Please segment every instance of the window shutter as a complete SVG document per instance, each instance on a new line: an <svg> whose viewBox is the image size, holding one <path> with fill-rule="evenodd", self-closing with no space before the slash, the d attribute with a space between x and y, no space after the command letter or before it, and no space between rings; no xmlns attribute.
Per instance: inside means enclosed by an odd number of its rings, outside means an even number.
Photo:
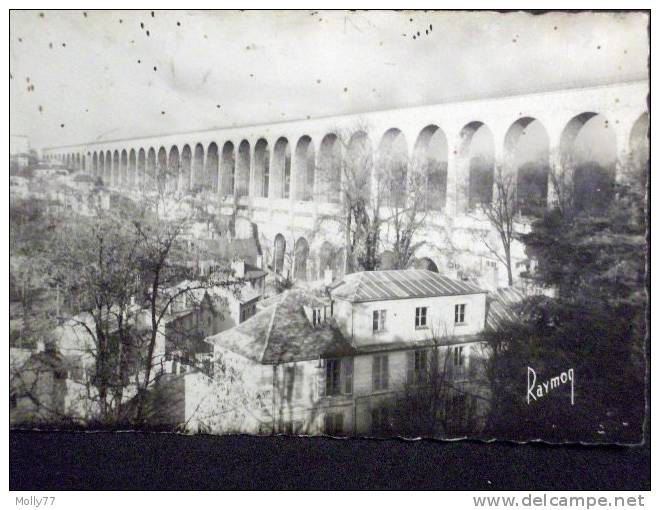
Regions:
<svg viewBox="0 0 660 510"><path fill-rule="evenodd" d="M386 325L386 310L381 310L380 315L380 329L381 331L385 331Z"/></svg>
<svg viewBox="0 0 660 510"><path fill-rule="evenodd" d="M353 358L344 358L341 363L343 380L344 380L344 394L352 394L353 390Z"/></svg>
<svg viewBox="0 0 660 510"><path fill-rule="evenodd" d="M374 391L378 389L378 385L379 363L379 357L375 355L372 359L372 390L375 390Z"/></svg>
<svg viewBox="0 0 660 510"><path fill-rule="evenodd" d="M411 350L406 353L407 355L407 378L408 384L414 384L415 360L415 350Z"/></svg>
<svg viewBox="0 0 660 510"><path fill-rule="evenodd" d="M382 357L381 378L381 387L386 390L389 386L389 357L386 355Z"/></svg>

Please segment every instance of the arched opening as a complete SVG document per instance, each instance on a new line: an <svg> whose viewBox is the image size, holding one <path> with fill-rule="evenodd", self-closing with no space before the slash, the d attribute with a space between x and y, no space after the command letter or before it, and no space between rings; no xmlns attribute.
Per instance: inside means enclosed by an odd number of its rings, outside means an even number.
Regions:
<svg viewBox="0 0 660 510"><path fill-rule="evenodd" d="M459 156L462 161L467 162L468 172L467 207L470 212L482 206L492 204L494 179L494 138L489 128L481 122L476 121L468 124L460 131L461 143ZM462 190L458 191L462 194Z"/></svg>
<svg viewBox="0 0 660 510"><path fill-rule="evenodd" d="M439 273L438 267L433 260L427 257L416 259L413 263L413 267L416 269L428 270L437 273Z"/></svg>
<svg viewBox="0 0 660 510"><path fill-rule="evenodd" d="M148 189L155 189L157 182L157 159L155 150L152 146L148 152L146 166L145 177L146 179L145 184Z"/></svg>
<svg viewBox="0 0 660 510"><path fill-rule="evenodd" d="M274 271L279 274L283 273L284 267L284 261L286 249L286 240L282 234L279 233L275 236L274 243L273 259L272 266Z"/></svg>
<svg viewBox="0 0 660 510"><path fill-rule="evenodd" d="M134 149L131 149L129 153L128 174L128 182L131 187L135 186L137 181L136 172L136 153Z"/></svg>
<svg viewBox="0 0 660 510"><path fill-rule="evenodd" d="M263 139L259 139L255 145L254 154L254 183L256 196L268 198L269 194L269 175L270 157L267 140Z"/></svg>
<svg viewBox="0 0 660 510"><path fill-rule="evenodd" d="M340 279L343 275L343 262L342 257L343 253L341 248L335 248L330 242L326 241L321 246L319 252L319 279L324 279L326 270L330 270L332 273L332 280Z"/></svg>
<svg viewBox="0 0 660 510"><path fill-rule="evenodd" d="M166 189L166 184L169 178L168 171L168 158L166 149L163 147L161 147L158 152L157 159L156 177L157 189L161 192Z"/></svg>
<svg viewBox="0 0 660 510"><path fill-rule="evenodd" d="M83 171L87 170L86 157L86 156L84 153L81 157L81 168Z"/></svg>
<svg viewBox="0 0 660 510"><path fill-rule="evenodd" d="M108 183L105 170L105 156L104 152L100 152L99 155L99 159L98 174L101 178L102 179L104 184L107 185Z"/></svg>
<svg viewBox="0 0 660 510"><path fill-rule="evenodd" d="M77 153L76 156L76 161L75 166L78 171L81 167L81 162L80 153Z"/></svg>
<svg viewBox="0 0 660 510"><path fill-rule="evenodd" d="M194 188L198 190L201 189L208 189L210 186L210 181L208 176L204 170L204 146L199 142L195 147L195 155L193 159L192 168L194 184Z"/></svg>
<svg viewBox="0 0 660 510"><path fill-rule="evenodd" d="M316 187L317 189L317 200L337 203L340 201L341 183L342 151L341 142L334 133L330 133L323 138L319 150L319 158Z"/></svg>
<svg viewBox="0 0 660 510"><path fill-rule="evenodd" d="M219 169L218 152L218 145L213 141L208 147L207 155L205 165L206 170L205 172L210 188L213 192L218 192ZM195 160L197 164L204 159L204 149L199 143L195 150Z"/></svg>
<svg viewBox="0 0 660 510"><path fill-rule="evenodd" d="M290 147L287 139L281 136L277 141L274 147L272 165L272 182L270 195L274 198L290 198L291 155Z"/></svg>
<svg viewBox="0 0 660 510"><path fill-rule="evenodd" d="M296 146L295 155L295 173L296 177L295 196L295 200L308 201L312 201L314 194L315 168L315 155L314 146L310 137L304 134L299 140Z"/></svg>
<svg viewBox="0 0 660 510"><path fill-rule="evenodd" d="M136 186L143 187L145 182L146 164L146 159L145 150L142 148L140 148L138 154L137 163L136 182Z"/></svg>
<svg viewBox="0 0 660 510"><path fill-rule="evenodd" d="M243 140L239 145L237 166L236 171L236 178L235 189L237 197L249 196L250 160L250 145L247 140Z"/></svg>
<svg viewBox="0 0 660 510"><path fill-rule="evenodd" d="M615 132L609 125L609 121L602 115L591 112L585 112L571 119L563 131L560 142L560 153L563 171L572 171L573 181L572 191L573 197L573 205L576 211L599 214L606 210L614 196L614 188L617 154L617 142Z"/></svg>
<svg viewBox="0 0 660 510"><path fill-rule="evenodd" d="M520 213L526 215L539 216L547 207L548 185L550 171L549 164L549 137L545 128L538 120L530 117L524 117L513 123L505 135L504 143L506 175L515 175L516 198L517 208Z"/></svg>
<svg viewBox="0 0 660 510"><path fill-rule="evenodd" d="M447 194L448 145L445 133L437 125L429 125L421 131L415 144L413 161L416 170L422 173L426 178L427 185L428 209L441 211L445 209Z"/></svg>
<svg viewBox="0 0 660 510"><path fill-rule="evenodd" d="M127 152L124 148L121 153L120 165L119 176L119 185L124 188L127 184L128 166L128 156Z"/></svg>
<svg viewBox="0 0 660 510"><path fill-rule="evenodd" d="M97 152L94 152L92 156L92 173L94 176L98 176L98 156Z"/></svg>
<svg viewBox="0 0 660 510"><path fill-rule="evenodd" d="M168 164L168 181L167 190L175 190L179 189L180 169L181 164L179 151L176 145L171 147L169 155Z"/></svg>
<svg viewBox="0 0 660 510"><path fill-rule="evenodd" d="M191 189L191 175L192 155L190 146L187 143L183 148L181 152L181 189L186 191Z"/></svg>
<svg viewBox="0 0 660 510"><path fill-rule="evenodd" d="M632 167L629 171L633 174L633 178L638 178L645 186L647 182L649 165L650 165L649 152L650 147L649 142L648 130L649 126L649 118L648 113L644 113L635 122L631 131L629 143L630 151L630 162Z"/></svg>
<svg viewBox="0 0 660 510"><path fill-rule="evenodd" d="M307 241L304 237L300 237L295 243L294 254L294 278L298 280L307 281L307 262L309 254L309 246Z"/></svg>
<svg viewBox="0 0 660 510"><path fill-rule="evenodd" d="M118 187L120 183L120 154L118 150L115 150L113 155L112 166L112 175L111 179L113 186Z"/></svg>
<svg viewBox="0 0 660 510"><path fill-rule="evenodd" d="M372 146L367 134L363 131L358 131L351 136L347 148L345 162L346 173L343 185L346 194L354 197L358 197L363 200L370 200L372 195L371 188L372 183L373 153Z"/></svg>
<svg viewBox="0 0 660 510"><path fill-rule="evenodd" d="M224 144L222 154L222 166L221 175L223 188L222 195L227 196L234 195L235 185L235 166L236 168L234 144L229 141Z"/></svg>
<svg viewBox="0 0 660 510"><path fill-rule="evenodd" d="M378 174L379 187L384 195L382 200L384 204L394 207L402 207L405 205L407 193L409 187L408 176L408 154L407 143L403 134L398 128L390 128L383 136L379 145L378 154L378 162L379 176Z"/></svg>

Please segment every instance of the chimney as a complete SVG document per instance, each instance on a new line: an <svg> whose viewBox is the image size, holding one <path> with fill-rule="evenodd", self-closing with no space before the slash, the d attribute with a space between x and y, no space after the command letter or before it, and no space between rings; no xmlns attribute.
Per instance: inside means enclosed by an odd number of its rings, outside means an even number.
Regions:
<svg viewBox="0 0 660 510"><path fill-rule="evenodd" d="M231 269L233 270L234 274L237 278L244 278L245 276L245 261L243 260L234 260L231 265Z"/></svg>

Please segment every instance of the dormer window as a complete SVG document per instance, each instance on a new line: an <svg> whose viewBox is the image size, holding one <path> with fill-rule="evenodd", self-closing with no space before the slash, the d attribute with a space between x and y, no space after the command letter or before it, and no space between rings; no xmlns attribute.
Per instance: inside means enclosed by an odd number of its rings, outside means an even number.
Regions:
<svg viewBox="0 0 660 510"><path fill-rule="evenodd" d="M315 327L321 325L323 319L322 318L322 309L320 308L313 308L312 311L312 325Z"/></svg>

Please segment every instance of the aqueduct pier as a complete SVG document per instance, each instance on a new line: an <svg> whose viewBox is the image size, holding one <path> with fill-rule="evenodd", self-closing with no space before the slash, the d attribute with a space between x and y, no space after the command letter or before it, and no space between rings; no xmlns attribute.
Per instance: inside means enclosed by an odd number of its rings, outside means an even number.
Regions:
<svg viewBox="0 0 660 510"><path fill-rule="evenodd" d="M320 228L319 219L339 208L343 163L357 154L367 154L376 168L391 165L420 165L427 170L434 198L434 210L426 244L420 253L428 263L442 268L470 267L483 274L493 270L495 280L502 284L503 274L498 261L476 245L468 233L480 220L471 212L477 202L491 199L492 173L496 162L518 174L518 187L525 187L536 203L550 204L553 199L548 180L549 170L589 163L617 179L626 160L648 160L648 82L634 81L614 84L340 116L151 137L78 144L44 149L43 155L102 178L109 188L128 193L138 192L159 176L167 175L169 186L179 190L204 189L221 212L230 212L237 202L243 215L258 225L266 257L275 269L282 269L285 247L294 245L294 273L301 278L317 278L325 267L340 268L342 238L338 228ZM597 180L592 189L580 189L580 196L594 197L601 191ZM518 245L513 257L518 263L526 257ZM533 167L537 177L523 177Z"/></svg>

